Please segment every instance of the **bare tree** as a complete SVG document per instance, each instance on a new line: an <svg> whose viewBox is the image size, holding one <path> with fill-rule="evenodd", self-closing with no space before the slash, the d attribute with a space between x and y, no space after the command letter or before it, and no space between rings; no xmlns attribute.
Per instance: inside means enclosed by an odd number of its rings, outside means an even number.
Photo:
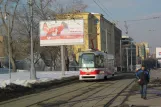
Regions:
<svg viewBox="0 0 161 107"><path fill-rule="evenodd" d="M47 59L42 55L49 55L51 60L51 66L54 66L54 70L58 64L57 65L56 61L60 60L60 47L40 47L39 38L39 22L42 20L49 20L49 18L50 16L50 19L54 19L54 16L58 13L62 14L63 13L74 12L78 10L79 9L79 11L84 11L84 10L86 7L81 0L73 0L73 3L69 3L67 6L63 7L63 4L62 4L55 0L33 0L34 4L33 2L33 30L34 56L34 63L36 64L41 58L45 60ZM29 24L30 26L28 7L27 5L19 4L18 6L18 2L19 0L16 1L18 8L16 6L14 17L14 22L15 22L12 34L12 40L15 42L12 42L12 56L14 60L21 59L28 57L29 59L30 53L30 31ZM13 0L12 0L12 1L16 2ZM81 6L79 6L80 3ZM71 10L69 9L72 8ZM5 27L7 24L4 26ZM16 66L15 69L16 71Z"/></svg>
<svg viewBox="0 0 161 107"><path fill-rule="evenodd" d="M40 57L40 51L39 34L39 21L42 20L47 20L48 16L55 13L53 12L55 11L51 10L51 7L55 0L33 0L33 31L33 40L34 56L34 62L35 64L39 61ZM29 55L30 57L30 31L29 24L30 26L29 16L30 18L28 11L29 10L27 5L21 5L19 9L18 8L16 17L17 27L15 28L15 32L18 38L21 38L21 41L26 41L24 44L21 42L21 46L25 46L25 48L23 48L23 52L21 53L27 53L25 54L30 60Z"/></svg>
<svg viewBox="0 0 161 107"><path fill-rule="evenodd" d="M46 64L46 65L50 66L50 69L51 71L57 69L55 68L59 66L60 66L60 47L58 46L54 46L56 47L45 47L41 48L42 50L41 54L41 58L43 59ZM54 69L53 68L54 66Z"/></svg>
<svg viewBox="0 0 161 107"><path fill-rule="evenodd" d="M6 51L5 51L8 55L10 51L11 65L12 63L12 69L15 73L16 70L15 59L13 55L13 35L14 37L13 33L14 23L15 25L14 21L15 22L16 11L19 4L19 1L21 0L1 0L0 3L0 8L1 6L0 11L1 20L3 25L2 25L5 31L4 30L4 35L6 38L7 34L7 32L10 40L9 46L10 44L10 50L8 50L8 46L6 45L5 46ZM7 14L8 14L7 19L11 21L10 26L9 25L8 27L8 23L6 19L5 19ZM5 44L7 44L7 41L9 41L5 38L4 37L5 41L4 39ZM10 27L10 31L8 28Z"/></svg>

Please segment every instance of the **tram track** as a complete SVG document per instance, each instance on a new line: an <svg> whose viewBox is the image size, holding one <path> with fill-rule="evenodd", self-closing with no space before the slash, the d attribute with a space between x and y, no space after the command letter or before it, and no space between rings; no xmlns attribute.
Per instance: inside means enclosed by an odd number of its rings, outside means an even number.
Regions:
<svg viewBox="0 0 161 107"><path fill-rule="evenodd" d="M43 94L51 94L52 93L59 88L61 87L59 87L46 91L40 93L32 94L27 96L21 97L14 99L8 101L0 102L0 106L3 105L17 101L21 100L25 99L24 100L29 98L37 96ZM53 98L55 98L62 95L76 91L82 89L86 87L91 87L93 85L97 83L94 82L90 82L92 83L87 83L87 86L85 85L84 87L84 85L74 89L75 90L68 91L64 93L60 94L58 94L58 95L53 97L47 98L44 100L43 101L49 100ZM77 86L80 86L78 85L85 83L83 82L82 82L78 81L80 82L75 82L75 83L67 85L64 85L60 88L67 87L65 88L72 86L74 84ZM33 104L39 103L37 102ZM39 102L41 102L40 100ZM31 105L33 105L32 103ZM25 107L27 107L26 105Z"/></svg>
<svg viewBox="0 0 161 107"><path fill-rule="evenodd" d="M22 98L20 97L19 99L10 101L11 102L0 103L0 107L3 105L3 107L8 107L14 104L18 104L13 106L14 107L19 107L17 106L24 107L109 107L117 98L121 93L131 85L133 81L128 77L130 76L120 75L122 76L115 77L115 78L104 81L84 82L80 81L72 84L67 85L57 88L51 89L51 90L40 93L37 93L31 96L23 97ZM104 104L104 106L98 106L96 105L101 105L99 104ZM106 101L105 103L101 101L101 100L105 100ZM129 79L125 79L127 78L129 78ZM88 106L91 105L93 106ZM32 100L33 98L33 102Z"/></svg>
<svg viewBox="0 0 161 107"><path fill-rule="evenodd" d="M43 105L45 107L56 107L60 106L60 107L64 105L64 104L68 104L70 106L68 107L72 107L78 103L78 102L85 101L90 97L95 94L106 88L110 87L112 84L109 83L109 85L107 85L108 83L105 84L108 86L106 86L102 84L101 83L100 81L100 85L103 85L100 87L92 90L88 90L83 93L79 94L75 96L70 99L69 98L67 102L60 103L46 104L48 105L40 104ZM84 98L83 98L80 100L73 100L78 98L80 98L78 97L83 96L87 94L90 94ZM96 83L99 84L99 82ZM85 100L82 100L83 99ZM72 103L74 104L71 104Z"/></svg>
<svg viewBox="0 0 161 107"><path fill-rule="evenodd" d="M83 99L85 100L79 100L82 101L89 101L92 100L91 101L95 99L91 98L91 100L90 97L92 97L92 95L94 95L107 88L113 85L114 84L109 84L111 85L106 86L99 90L95 92L90 95L89 95L85 98ZM71 106L70 104L70 107L74 107L72 106L76 105L76 103ZM119 83L119 82L118 80L115 84ZM79 101L78 99L77 103ZM97 98L98 100L98 97Z"/></svg>
<svg viewBox="0 0 161 107"><path fill-rule="evenodd" d="M86 100L86 104L83 104L82 106L79 106L79 107L109 107L110 105L109 104L106 106L107 103L111 102L112 103L111 101L113 99L113 100L115 100L115 98L117 98L122 93L122 91L117 94L116 96L113 96L115 94L115 92L120 91L118 89L124 87L122 83L119 87L115 87L115 88L113 88L113 90L110 93L107 92L108 94L105 93L102 97L100 92L100 96L94 95L87 99L85 99ZM102 104L98 104L101 102L105 99L107 102L106 102L106 104L103 104L103 105ZM106 92L109 89L104 90L104 92ZM110 101L107 101L107 99L112 99ZM114 85L111 85L111 87L108 88L110 88L113 87ZM125 88L121 89L124 90ZM99 95L99 93L97 93ZM99 105L102 105L102 106ZM74 106L77 107L77 106ZM106 99L106 98L108 98ZM92 99L90 100L90 99ZM89 101L91 101L89 102ZM118 82L119 83L119 82ZM128 86L127 86L128 87ZM103 91L103 90L102 90ZM110 91L110 90L109 90ZM120 93L120 94L119 94Z"/></svg>
<svg viewBox="0 0 161 107"><path fill-rule="evenodd" d="M116 95L108 102L103 106L105 107L110 107L111 105L121 94L122 93L136 80L133 80L124 88ZM126 98L122 101L121 105L122 104L125 102Z"/></svg>
<svg viewBox="0 0 161 107"><path fill-rule="evenodd" d="M29 107L33 107L35 105L39 105L45 107L63 107L64 105L68 105L70 107L74 107L74 106L76 107L77 103L83 102L90 101L94 100L94 98L89 98L93 96L91 95L94 95L103 90L114 85L114 84L111 84L107 86L103 86L98 88L94 90L90 90L86 91L83 93L79 94L75 96L70 99L67 100L69 101L63 102L59 102L51 103L47 104L43 103L44 101L39 102L32 105L26 106ZM122 89L122 91L115 96L115 97L108 102L105 107L108 107L113 100L117 98L117 96L119 96L122 92L125 88L126 89L130 84L129 85ZM101 95L100 97L101 100L107 97L108 96L112 95L114 91L115 92L116 91L118 87L114 89L111 93L107 95L102 97ZM79 100L72 100L78 98L79 98L79 97L89 93L90 92L91 92L88 96L84 97ZM119 79L117 82L114 83L116 84L119 83ZM99 97L97 95L96 99L100 98ZM119 88L123 85L121 84ZM85 105L80 106L82 107ZM96 103L97 104L99 101Z"/></svg>
<svg viewBox="0 0 161 107"><path fill-rule="evenodd" d="M35 103L27 106L25 107L31 107L35 105L39 105L41 103L45 101L47 101L51 99L55 99L54 98L62 96L66 94L70 94L77 91L82 90L84 88L91 87L97 83L93 83L87 86L83 86L85 87L75 89L66 93L60 94L60 95L48 98ZM86 91L85 93L87 93Z"/></svg>

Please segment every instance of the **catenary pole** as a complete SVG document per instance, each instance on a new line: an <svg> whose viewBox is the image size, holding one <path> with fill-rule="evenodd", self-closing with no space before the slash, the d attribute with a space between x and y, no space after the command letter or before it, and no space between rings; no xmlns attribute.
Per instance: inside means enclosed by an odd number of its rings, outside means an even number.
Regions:
<svg viewBox="0 0 161 107"><path fill-rule="evenodd" d="M127 58L127 73L128 71L128 48L126 48Z"/></svg>

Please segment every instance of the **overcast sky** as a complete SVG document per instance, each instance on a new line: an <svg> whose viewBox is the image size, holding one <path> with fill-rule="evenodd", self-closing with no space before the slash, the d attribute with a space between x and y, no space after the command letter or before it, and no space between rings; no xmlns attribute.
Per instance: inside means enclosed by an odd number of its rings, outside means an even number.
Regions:
<svg viewBox="0 0 161 107"><path fill-rule="evenodd" d="M101 10L96 3L92 0L83 0L84 3L88 5L88 7L86 10L89 12L96 12L101 13L103 14L105 18L109 19L110 21L114 20L117 21L117 22L119 26L118 27L122 30L123 36L125 33L124 21L131 20L157 17L160 16L160 18L150 20L134 21L135 22L128 21L130 22L127 21L127 25L129 26L129 32L128 36L132 37L133 38L135 42L140 42L144 41L149 43L150 47L152 47L151 50L153 52L155 51L155 47L161 46L161 0L95 0L106 12L106 13ZM67 3L68 3L73 0L59 0Z"/></svg>

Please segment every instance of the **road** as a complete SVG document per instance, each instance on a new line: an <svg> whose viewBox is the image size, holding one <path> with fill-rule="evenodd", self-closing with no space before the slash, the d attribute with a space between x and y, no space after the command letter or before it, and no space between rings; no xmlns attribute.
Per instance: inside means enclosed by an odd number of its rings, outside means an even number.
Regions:
<svg viewBox="0 0 161 107"><path fill-rule="evenodd" d="M71 84L64 86L39 93L21 97L19 98L3 102L0 103L0 107L108 107L113 104L118 97L119 97L120 102L116 104L120 104L126 99L126 95L120 97L120 94L126 89L133 83L134 79L132 78L134 74L120 74L120 75L110 79L104 81L80 82L79 81L72 84Z"/></svg>

